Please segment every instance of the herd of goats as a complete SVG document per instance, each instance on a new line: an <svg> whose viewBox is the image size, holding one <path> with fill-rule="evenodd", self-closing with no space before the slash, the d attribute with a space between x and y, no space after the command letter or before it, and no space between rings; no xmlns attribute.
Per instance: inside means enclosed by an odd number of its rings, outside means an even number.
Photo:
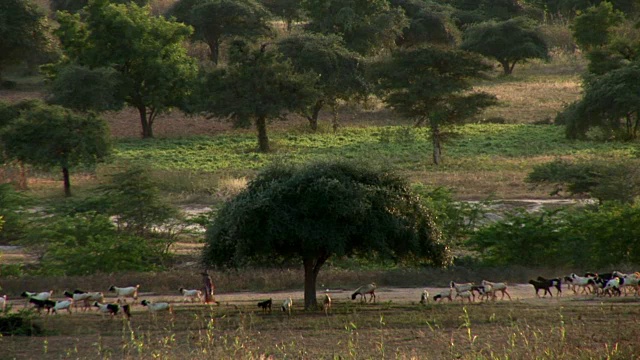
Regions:
<svg viewBox="0 0 640 360"><path fill-rule="evenodd" d="M588 273L583 276L579 276L574 273L564 277L548 279L541 277L528 282L534 287L537 297L548 295L553 298L552 288L556 288L556 297L562 293L562 284L566 284L574 293L591 294L598 296L620 296L624 293L634 292L636 296L640 295L640 272L627 274L616 271L604 274ZM70 314L72 306L77 308L81 303L85 311L93 306L97 308L100 313L114 315L120 312L127 318L131 317L130 306L126 299L131 298L134 302L138 299L139 285L128 287L111 286L108 291L115 293L117 303L105 303L104 292L88 292L80 290L64 292L65 300L55 301L51 299L53 291L35 293L27 291L23 292L21 296L27 300L25 307L30 304L39 312L56 313L62 310L67 310ZM451 281L448 288L432 296L425 289L421 295L420 303L425 304L432 300L436 302L446 299L453 301L459 299L462 303L466 300L470 302L496 300L499 294L504 301L505 295L511 301L507 283L503 282L492 282L484 280L478 285L471 283L457 283ZM359 295L362 302L367 302L367 294L370 302L376 302L376 283L371 283L362 286L355 290L351 296L351 300L356 300ZM173 314L173 305L168 302L155 302L143 300L139 303L153 313L167 311ZM179 288L185 302L205 302L202 290ZM327 315L331 312L332 300L330 294L325 293L322 302L322 309ZM282 302L281 310L291 316L293 300L289 297ZM267 299L256 304L265 312L270 312L273 304L273 299ZM0 299L0 311L5 312L8 300L5 294Z"/></svg>

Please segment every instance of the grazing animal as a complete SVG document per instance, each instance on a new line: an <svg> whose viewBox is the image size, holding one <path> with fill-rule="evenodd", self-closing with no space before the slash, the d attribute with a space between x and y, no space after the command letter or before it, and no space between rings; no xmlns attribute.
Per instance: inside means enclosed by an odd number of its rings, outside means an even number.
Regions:
<svg viewBox="0 0 640 360"><path fill-rule="evenodd" d="M32 298L39 300L48 300L52 297L53 290L50 291L46 292L35 293L35 292L24 291L21 295L21 297L25 297L27 300L28 305L28 301Z"/></svg>
<svg viewBox="0 0 640 360"><path fill-rule="evenodd" d="M120 297L122 297L125 301L126 303L126 298L131 297L134 301L137 300L139 287L140 285L125 287L120 288L112 285L109 289L110 292L115 292L117 299L118 297L118 302L120 302Z"/></svg>
<svg viewBox="0 0 640 360"><path fill-rule="evenodd" d="M455 288L456 292L471 291L474 285L473 283L465 283L459 284L461 283L456 283L453 281L451 281L450 284L450 288Z"/></svg>
<svg viewBox="0 0 640 360"><path fill-rule="evenodd" d="M457 292L455 298L461 297L461 302L464 302L464 299L468 299L468 302L471 303L475 297L472 292L471 290L463 290L465 291Z"/></svg>
<svg viewBox="0 0 640 360"><path fill-rule="evenodd" d="M0 312L4 312L6 308L7 300L7 296L5 295L0 297Z"/></svg>
<svg viewBox="0 0 640 360"><path fill-rule="evenodd" d="M560 278L547 279L543 277L540 276L536 279L539 281L549 281L551 284L551 286L556 288L557 290L557 296L561 296L562 290L562 286L561 288L562 283Z"/></svg>
<svg viewBox="0 0 640 360"><path fill-rule="evenodd" d="M271 312L272 308L272 300L270 297L270 299L259 302L258 302L257 306L261 308L263 312Z"/></svg>
<svg viewBox="0 0 640 360"><path fill-rule="evenodd" d="M287 299L283 301L281 308L283 312L287 312L290 317L292 313L293 300L292 302L291 296Z"/></svg>
<svg viewBox="0 0 640 360"><path fill-rule="evenodd" d="M29 303L33 304L35 309L40 313L41 312L43 308L47 310L47 313L50 313L50 311L56 304L56 302L48 299L42 300L39 299L35 297L32 297L28 299Z"/></svg>
<svg viewBox="0 0 640 360"><path fill-rule="evenodd" d="M113 316L117 315L121 307L119 304L103 304L96 301L93 305L98 308L100 313L105 314L109 314ZM127 318L130 318L130 310L129 305L124 305L123 307L122 305L123 311L124 313Z"/></svg>
<svg viewBox="0 0 640 360"><path fill-rule="evenodd" d="M52 313L56 314L58 310L64 310L66 309L71 315L71 305L73 304L73 300L71 299L67 299L69 300L57 301L55 304L52 309Z"/></svg>
<svg viewBox="0 0 640 360"><path fill-rule="evenodd" d="M196 301L202 301L202 291L200 290L194 289L190 290L180 287L179 291L183 296L183 301L187 301L189 298L191 302Z"/></svg>
<svg viewBox="0 0 640 360"><path fill-rule="evenodd" d="M72 293L68 291L65 291L64 294L65 296L73 301L77 310L78 305L81 301L84 304L83 309L85 311L90 307L91 295L90 293ZM98 300L94 300L92 301L97 301Z"/></svg>
<svg viewBox="0 0 640 360"><path fill-rule="evenodd" d="M325 294L323 301L323 311L324 311L327 316L331 310L332 304L332 300L329 294Z"/></svg>
<svg viewBox="0 0 640 360"><path fill-rule="evenodd" d="M558 289L561 286L557 280L557 279L550 280L542 278L543 280L539 277L538 280L531 280L530 279L529 284L533 285L536 291L536 296L539 297L539 290L544 290L543 297L548 293L552 298L553 296L550 289L554 286Z"/></svg>
<svg viewBox="0 0 640 360"><path fill-rule="evenodd" d="M433 300L436 301L440 300L441 301L445 298L446 298L450 301L453 301L453 294L454 290L453 288L449 288L449 289L443 291L435 295L434 294Z"/></svg>
<svg viewBox="0 0 640 360"><path fill-rule="evenodd" d="M364 285L356 289L354 293L351 295L351 299L354 301L359 294L361 296L361 300L362 302L366 302L366 295L369 294L371 295L369 302L373 301L374 303L376 299L375 291L377 287L375 283L369 283L371 284Z"/></svg>
<svg viewBox="0 0 640 360"><path fill-rule="evenodd" d="M564 278L565 282L567 283L569 288L577 295L577 287L582 289L581 293L584 294L593 292L593 288L596 284L595 283L594 276L589 276L581 277L574 273L573 273L568 276Z"/></svg>
<svg viewBox="0 0 640 360"><path fill-rule="evenodd" d="M429 301L429 293L426 289L422 292L420 300L420 304L426 305Z"/></svg>
<svg viewBox="0 0 640 360"><path fill-rule="evenodd" d="M492 298L496 299L496 292L499 291L502 293L501 300L504 300L505 293L508 296L509 300L513 300L507 290L507 284L503 282L496 283L484 280L481 281L482 285L485 286L489 285L491 288Z"/></svg>
<svg viewBox="0 0 640 360"><path fill-rule="evenodd" d="M615 277L607 281L603 289L604 294L608 294L611 298L614 292L616 296L620 296L621 294L620 286L622 285L623 281L620 277Z"/></svg>
<svg viewBox="0 0 640 360"><path fill-rule="evenodd" d="M170 304L166 302L160 302L156 303L145 300L142 300L141 304L142 306L146 306L150 312L169 311L169 313L173 314L173 306Z"/></svg>

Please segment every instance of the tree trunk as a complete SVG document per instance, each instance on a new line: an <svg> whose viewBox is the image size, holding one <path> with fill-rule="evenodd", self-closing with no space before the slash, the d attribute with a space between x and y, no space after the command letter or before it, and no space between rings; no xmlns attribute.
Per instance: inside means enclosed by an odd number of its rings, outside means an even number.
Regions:
<svg viewBox="0 0 640 360"><path fill-rule="evenodd" d="M217 66L219 62L220 45L218 39L206 41L210 49L210 60Z"/></svg>
<svg viewBox="0 0 640 360"><path fill-rule="evenodd" d="M505 75L510 75L512 72L513 68L509 63L507 60L501 60L499 61L503 69L504 76ZM515 66L515 63L514 64Z"/></svg>
<svg viewBox="0 0 640 360"><path fill-rule="evenodd" d="M324 105L324 100L318 100L314 105L313 110L311 116L306 116L309 121L310 127L313 132L317 131L318 125L318 121L319 113L322 108Z"/></svg>
<svg viewBox="0 0 640 360"><path fill-rule="evenodd" d="M338 121L338 117L337 104L335 103L333 103L331 107L332 109L332 126L334 133L337 132L339 125Z"/></svg>
<svg viewBox="0 0 640 360"><path fill-rule="evenodd" d="M318 274L321 268L326 261L329 257L329 255L324 254L314 258L307 258L303 259L304 270L305 272L304 298L305 306L305 310L311 310L317 308L316 287L316 282Z"/></svg>
<svg viewBox="0 0 640 360"><path fill-rule="evenodd" d="M255 121L258 134L259 151L266 153L270 151L269 139L267 133L266 122L266 118L263 116L259 116Z"/></svg>
<svg viewBox="0 0 640 360"><path fill-rule="evenodd" d="M142 133L141 135L143 139L152 138L153 138L152 124L148 121L147 116L146 107L144 106L139 106L138 109L140 117L142 129Z"/></svg>
<svg viewBox="0 0 640 360"><path fill-rule="evenodd" d="M433 156L433 163L438 166L441 162L441 146L440 131L438 126L432 124L432 128L431 132L432 132Z"/></svg>
<svg viewBox="0 0 640 360"><path fill-rule="evenodd" d="M70 181L69 171L67 167L63 167L62 170L63 174L64 192L66 197L70 197L71 196L71 192L70 187L71 186Z"/></svg>

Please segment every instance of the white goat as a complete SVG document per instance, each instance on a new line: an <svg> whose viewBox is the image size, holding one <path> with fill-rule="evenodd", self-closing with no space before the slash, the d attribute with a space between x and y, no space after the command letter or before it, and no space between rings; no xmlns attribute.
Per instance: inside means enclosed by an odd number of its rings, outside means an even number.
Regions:
<svg viewBox="0 0 640 360"><path fill-rule="evenodd" d="M4 312L6 308L7 300L7 296L5 295L1 297L0 298L0 312Z"/></svg>
<svg viewBox="0 0 640 360"><path fill-rule="evenodd" d="M420 300L420 304L426 305L429 301L429 293L426 289L422 292Z"/></svg>
<svg viewBox="0 0 640 360"><path fill-rule="evenodd" d="M59 310L64 310L66 309L71 315L71 305L73 304L73 300L71 299L61 301L57 301L52 310L54 314Z"/></svg>
<svg viewBox="0 0 640 360"><path fill-rule="evenodd" d="M29 305L29 299L34 299L43 301L48 300L52 297L53 290L51 290L47 292L40 292L40 293L25 291L21 294L21 297L25 297L26 298L26 302L25 306Z"/></svg>
<svg viewBox="0 0 640 360"><path fill-rule="evenodd" d="M595 291L595 284L594 277L590 276L581 277L574 273L573 273L565 280L572 285L573 292L577 294L576 288L582 288L581 294L591 293Z"/></svg>
<svg viewBox="0 0 640 360"><path fill-rule="evenodd" d="M492 288L490 289L492 296L492 298L496 299L496 292L499 291L502 293L501 300L503 300L506 293L510 301L512 299L510 295L507 290L507 284L504 282L500 282L496 283L484 280L481 281L482 285L485 286L489 285Z"/></svg>
<svg viewBox="0 0 640 360"><path fill-rule="evenodd" d="M473 300L475 300L475 296L472 291L474 284L472 283L466 283L460 284L456 283L452 280L450 283L450 288L456 289L454 290L458 293L460 293L466 291L470 291L472 296Z"/></svg>
<svg viewBox="0 0 640 360"><path fill-rule="evenodd" d="M156 302L158 303L148 301L146 300L142 300L141 304L142 306L146 306L150 312L170 311L168 312L172 314L173 314L173 306L170 304L166 302Z"/></svg>
<svg viewBox="0 0 640 360"><path fill-rule="evenodd" d="M115 292L116 296L118 299L118 301L120 301L120 297L124 298L124 299L126 303L126 298L131 297L134 301L137 299L138 295L138 290L140 285L136 285L136 286L125 287L119 288L121 287L111 286L108 291Z"/></svg>
<svg viewBox="0 0 640 360"><path fill-rule="evenodd" d="M465 291L457 292L455 298L461 297L461 302L464 302L464 299L468 299L468 302L471 303L475 297L472 292L471 290L463 290Z"/></svg>
<svg viewBox="0 0 640 360"><path fill-rule="evenodd" d="M356 299L357 295L361 295L361 301L366 302L366 295L369 294L371 295L369 302L371 302L371 301L375 302L376 298L375 291L377 287L375 283L369 283L371 284L364 285L356 289L354 293L351 295L351 299L354 300Z"/></svg>
<svg viewBox="0 0 640 360"><path fill-rule="evenodd" d="M183 288L178 289L183 296L183 301L186 302L188 298L191 302L196 301L202 301L202 291L200 290L194 289L190 290Z"/></svg>
<svg viewBox="0 0 640 360"><path fill-rule="evenodd" d="M284 301L281 308L283 312L287 312L290 317L292 312L293 301L291 297L290 297L285 300Z"/></svg>
<svg viewBox="0 0 640 360"><path fill-rule="evenodd" d="M611 291L616 292L618 296L621 295L620 286L620 279L619 277L615 277L609 280L608 280L603 289L604 294L609 294L609 296L613 296Z"/></svg>

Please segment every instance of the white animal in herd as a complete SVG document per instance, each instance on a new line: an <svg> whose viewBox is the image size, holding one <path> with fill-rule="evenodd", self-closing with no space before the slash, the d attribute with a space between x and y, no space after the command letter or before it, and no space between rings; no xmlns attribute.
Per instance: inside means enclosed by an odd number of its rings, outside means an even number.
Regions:
<svg viewBox="0 0 640 360"><path fill-rule="evenodd" d="M183 301L185 301L190 300L191 302L196 301L202 301L202 291L200 290L194 289L188 290L190 289L180 288L179 290L180 292L183 296Z"/></svg>
<svg viewBox="0 0 640 360"><path fill-rule="evenodd" d="M108 291L115 292L116 296L118 299L119 302L121 296L125 301L126 303L126 298L133 298L133 300L136 300L138 296L139 285L135 285L137 286L124 287L120 288L122 287L111 286Z"/></svg>

